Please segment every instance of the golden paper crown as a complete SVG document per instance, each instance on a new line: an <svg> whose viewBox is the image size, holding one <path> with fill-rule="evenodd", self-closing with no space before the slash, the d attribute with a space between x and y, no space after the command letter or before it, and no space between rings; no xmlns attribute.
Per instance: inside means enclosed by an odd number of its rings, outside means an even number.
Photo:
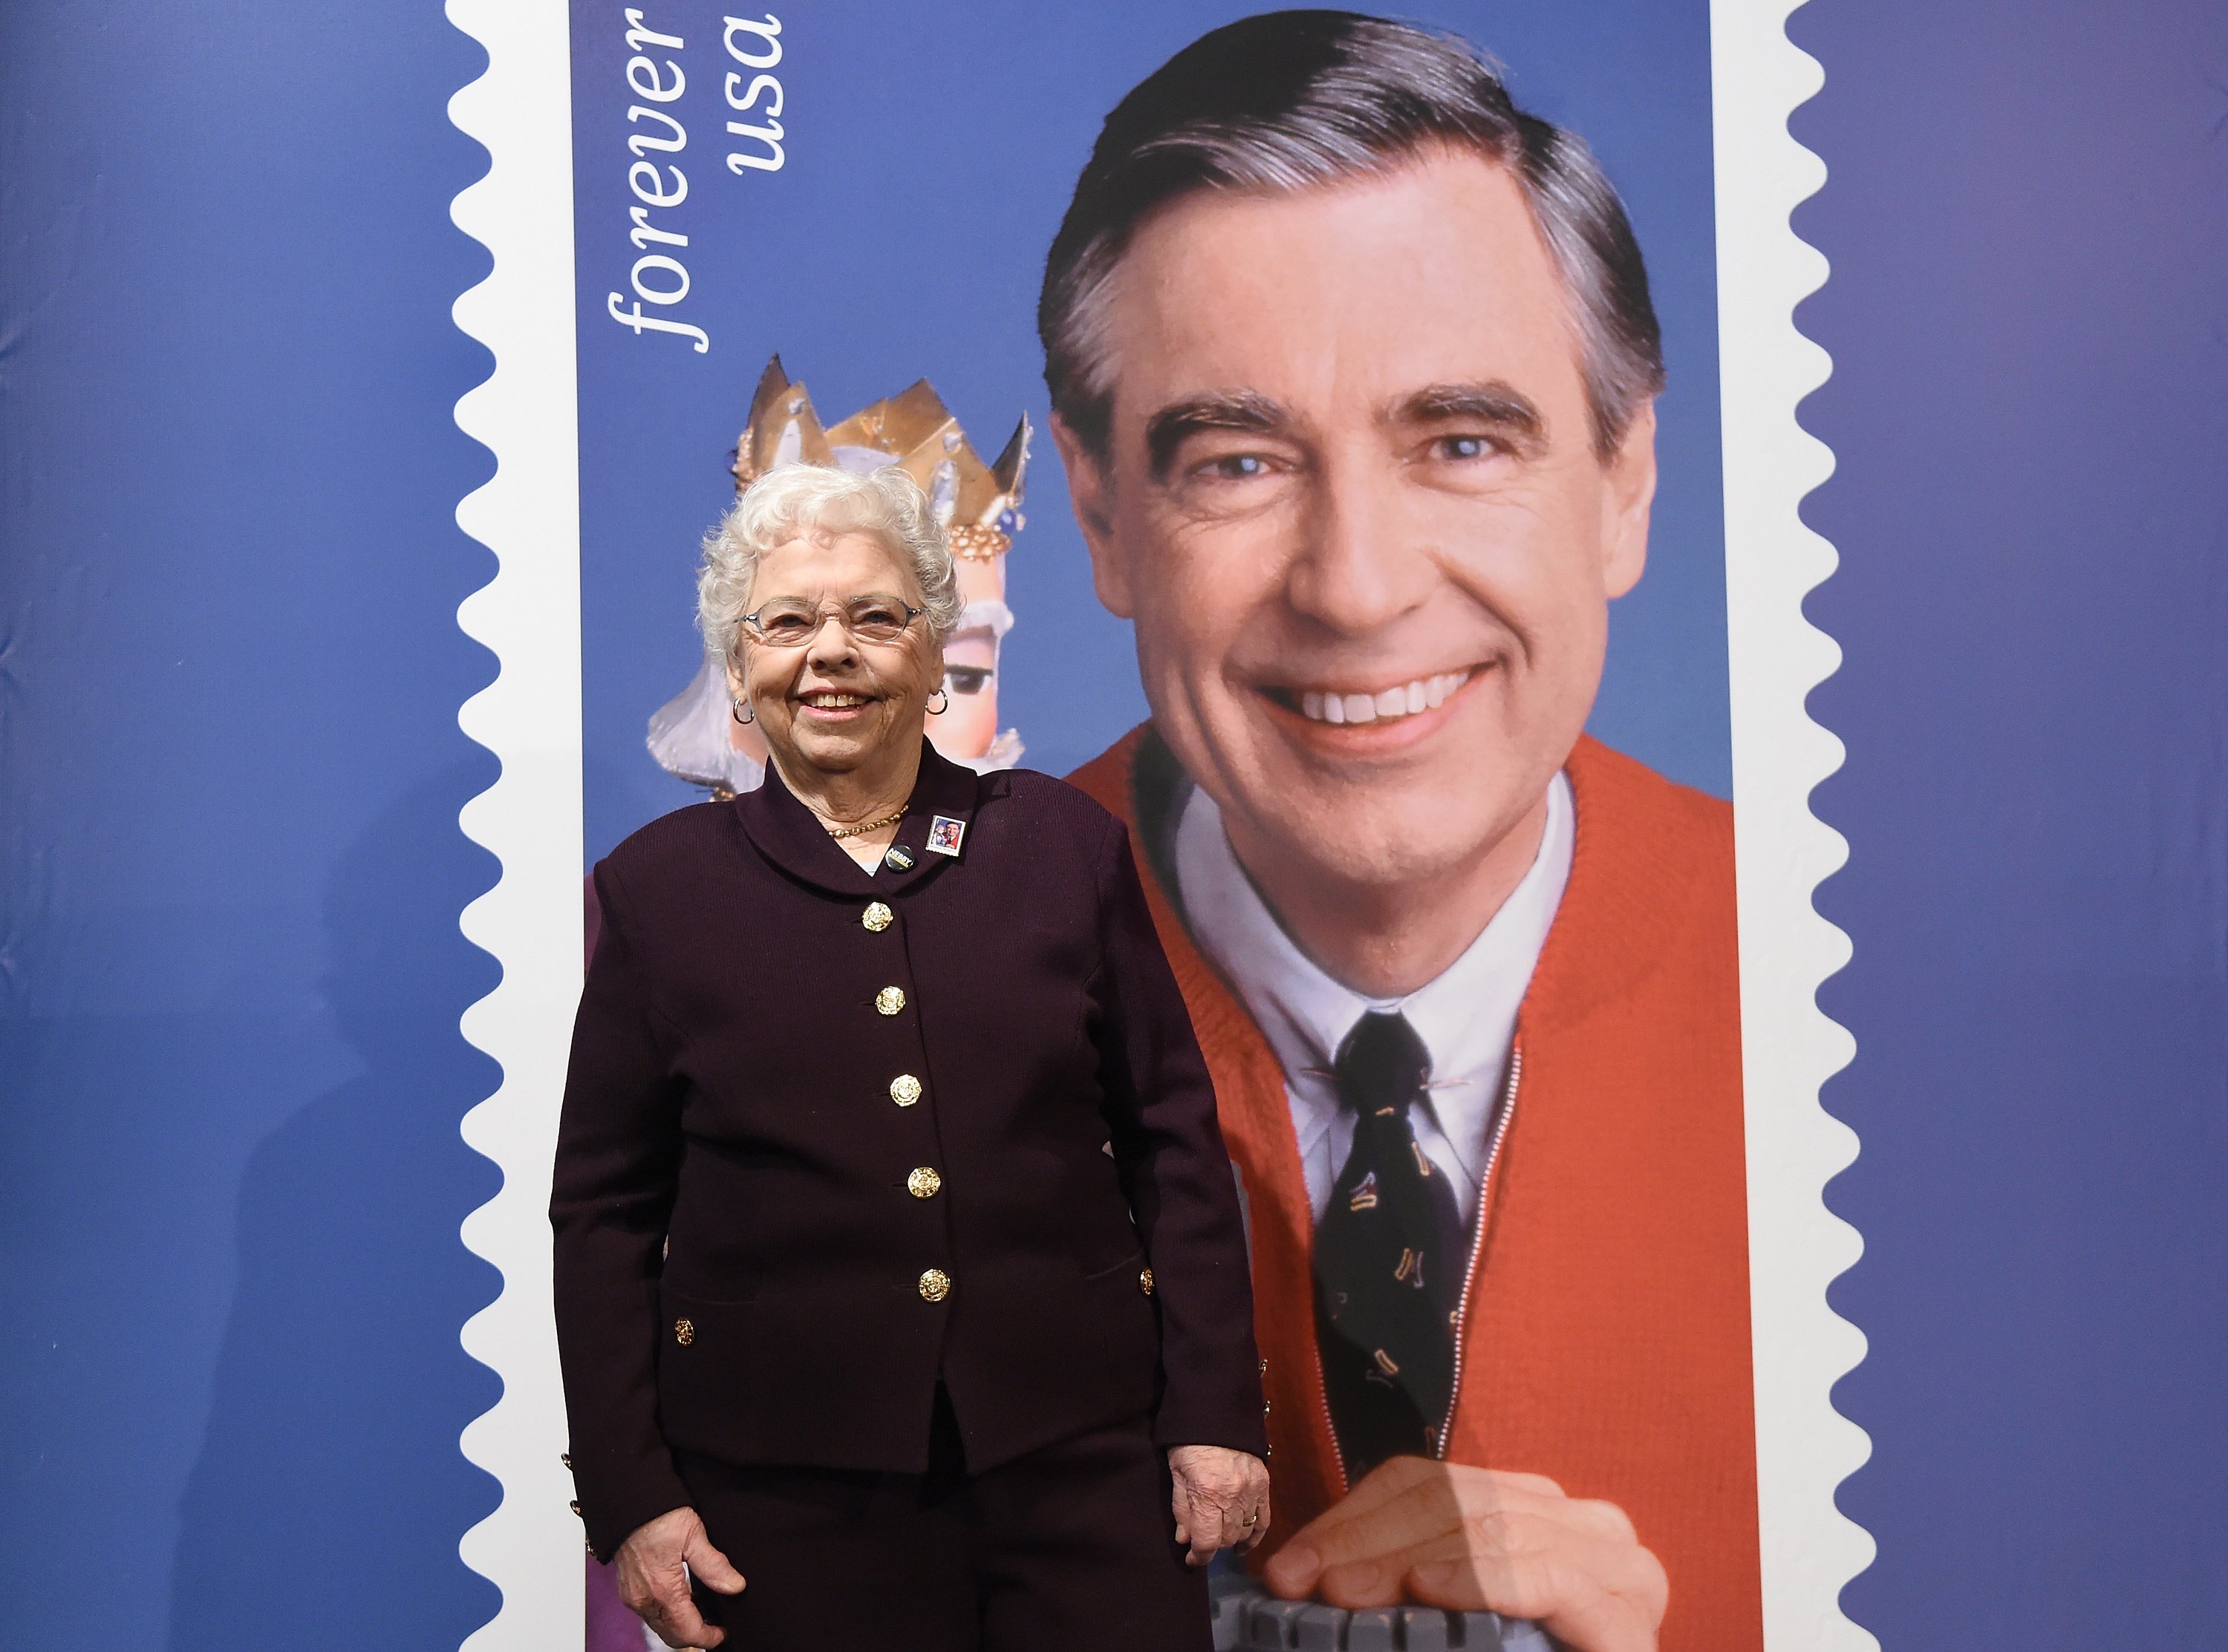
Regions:
<svg viewBox="0 0 2228 1652"><path fill-rule="evenodd" d="M777 354L771 360L753 397L748 423L738 440L733 469L739 493L776 464L795 461L863 471L893 462L921 487L958 557L985 560L1003 554L1024 521L1020 513L1031 429L1025 414L999 458L986 467L927 380L921 379L899 395L874 403L828 430L821 426L804 385L790 381Z"/></svg>

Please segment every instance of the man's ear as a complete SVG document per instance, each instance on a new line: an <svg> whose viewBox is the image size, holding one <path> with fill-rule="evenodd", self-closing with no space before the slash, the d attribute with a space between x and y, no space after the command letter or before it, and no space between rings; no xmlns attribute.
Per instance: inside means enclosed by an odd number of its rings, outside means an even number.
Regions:
<svg viewBox="0 0 2228 1652"><path fill-rule="evenodd" d="M1639 582L1645 567L1651 511L1657 478L1655 443L1655 423L1652 400L1636 411L1605 469L1604 578L1606 596L1612 600L1627 593Z"/></svg>
<svg viewBox="0 0 2228 1652"><path fill-rule="evenodd" d="M1051 430L1066 476L1072 509L1092 558L1095 591L1103 605L1119 618L1134 618L1130 569L1112 530L1112 481L1111 465L1096 457L1057 411L1050 418Z"/></svg>

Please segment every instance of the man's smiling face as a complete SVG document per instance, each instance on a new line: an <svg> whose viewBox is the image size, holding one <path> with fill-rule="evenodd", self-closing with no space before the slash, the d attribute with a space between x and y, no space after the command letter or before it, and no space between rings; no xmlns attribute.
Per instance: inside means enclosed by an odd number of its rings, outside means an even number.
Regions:
<svg viewBox="0 0 2228 1652"><path fill-rule="evenodd" d="M1652 413L1642 411L1608 462L1595 453L1572 305L1518 186L1502 168L1469 153L1436 150L1385 175L1275 195L1191 195L1147 220L1133 239L1109 292L1103 338L1114 379L1111 425L1103 463L1054 421L1103 602L1136 623L1141 672L1157 729L1224 812L1235 841L1344 881L1384 885L1431 878L1489 852L1535 809L1581 731L1601 679L1609 602L1641 576L1654 478Z"/></svg>

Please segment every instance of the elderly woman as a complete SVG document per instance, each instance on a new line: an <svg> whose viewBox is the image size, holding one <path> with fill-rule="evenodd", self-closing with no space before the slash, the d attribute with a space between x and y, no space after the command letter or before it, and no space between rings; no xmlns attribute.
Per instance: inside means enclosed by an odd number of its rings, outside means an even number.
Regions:
<svg viewBox="0 0 2228 1652"><path fill-rule="evenodd" d="M782 465L754 482L707 544L699 619L727 661L734 717L756 722L771 759L763 788L666 816L624 842L594 872L604 921L579 1011L554 1169L555 1298L579 1510L595 1553L617 1559L623 1595L669 1644L777 1649L1207 1649L1204 1562L1219 1548L1251 1543L1269 1521L1262 1406L1240 1216L1201 1056L1153 928L1123 827L1075 790L1026 769L979 775L936 755L922 729L958 603L950 548L917 486L902 473Z"/></svg>
<svg viewBox="0 0 2228 1652"><path fill-rule="evenodd" d="M1006 558L1021 527L1032 429L1025 414L998 457L986 464L925 378L897 395L876 400L824 430L803 384L790 380L778 354L762 375L734 449L731 469L739 495L775 463L794 459L861 474L896 464L921 486L950 539L962 606L956 625L944 639L945 680L924 727L940 754L980 773L1015 767L1025 748L1016 730L999 727L998 660L1015 617L1007 603ZM757 726L733 719L724 653L708 646L689 685L649 718L647 749L665 771L726 797L760 784L768 753Z"/></svg>

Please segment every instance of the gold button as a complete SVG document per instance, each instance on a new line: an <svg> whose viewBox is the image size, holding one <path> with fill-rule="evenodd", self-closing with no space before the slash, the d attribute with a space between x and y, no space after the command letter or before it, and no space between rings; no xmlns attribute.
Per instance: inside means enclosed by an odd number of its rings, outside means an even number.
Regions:
<svg viewBox="0 0 2228 1652"><path fill-rule="evenodd" d="M1268 1362L1265 1358L1261 1358L1258 1363L1260 1375L1265 1375L1268 1369Z"/></svg>
<svg viewBox="0 0 2228 1652"><path fill-rule="evenodd" d="M924 1166L916 1168L910 1172L906 1181L907 1190L915 1197L924 1199L935 1196L942 1185L940 1175L934 1168Z"/></svg>
<svg viewBox="0 0 2228 1652"><path fill-rule="evenodd" d="M908 1073L893 1079L889 1087L889 1094L893 1101L900 1107L909 1107L916 1103L924 1091L919 1080Z"/></svg>
<svg viewBox="0 0 2228 1652"><path fill-rule="evenodd" d="M918 1281L918 1288L922 1298L932 1303L942 1301L949 1295L951 1284L951 1277L941 1269L931 1268L921 1273Z"/></svg>
<svg viewBox="0 0 2228 1652"><path fill-rule="evenodd" d="M581 1504L577 1501L573 1501L569 1503L570 1511L577 1517L581 1515L582 1512Z"/></svg>
<svg viewBox="0 0 2228 1652"><path fill-rule="evenodd" d="M1149 1266L1141 1271L1138 1279L1139 1285L1143 1293L1149 1297L1155 1292L1155 1278L1153 1270Z"/></svg>
<svg viewBox="0 0 2228 1652"><path fill-rule="evenodd" d="M695 1329L689 1319L682 1318L675 1320L674 1329L676 1343L684 1347L692 1344L695 1336Z"/></svg>
<svg viewBox="0 0 2228 1652"><path fill-rule="evenodd" d="M893 921L893 915L891 908L882 902L877 901L869 904L864 910L861 919L862 925L868 931L878 934L887 929Z"/></svg>
<svg viewBox="0 0 2228 1652"><path fill-rule="evenodd" d="M573 1467L573 1460L569 1454L561 1454L560 1462L563 1467L569 1470Z"/></svg>
<svg viewBox="0 0 2228 1652"><path fill-rule="evenodd" d="M880 990L875 996L874 1006L879 1012L886 1017L897 1015L904 1007L906 1000L905 992L901 988L893 985Z"/></svg>

